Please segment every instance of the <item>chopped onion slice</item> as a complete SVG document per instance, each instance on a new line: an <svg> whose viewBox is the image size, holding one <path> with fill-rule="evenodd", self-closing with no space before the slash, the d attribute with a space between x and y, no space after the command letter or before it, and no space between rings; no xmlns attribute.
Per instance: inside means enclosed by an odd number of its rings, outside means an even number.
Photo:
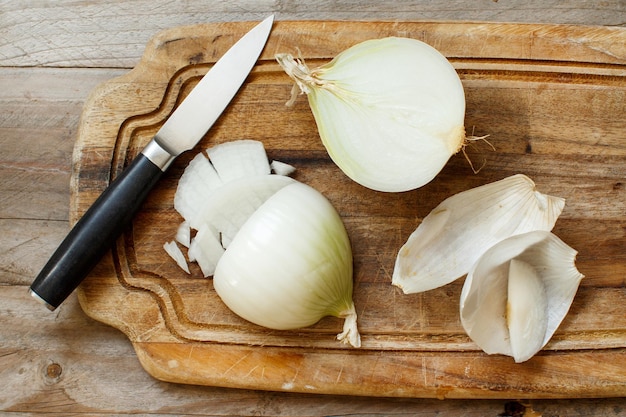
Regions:
<svg viewBox="0 0 626 417"><path fill-rule="evenodd" d="M295 181L289 177L274 175L264 175L266 176L247 177L231 181L228 185L215 190L212 196L197 213L193 222L190 222L191 227L199 230L203 225L208 224L215 236L222 235L221 241L225 249L237 233L242 225L266 200L283 187Z"/></svg>
<svg viewBox="0 0 626 417"><path fill-rule="evenodd" d="M274 160L275 161L272 161L270 165L272 172L273 172L278 175L282 175L286 176L291 175L294 171L295 173L296 168L289 164Z"/></svg>
<svg viewBox="0 0 626 417"><path fill-rule="evenodd" d="M207 153L221 180L225 183L240 178L266 175L270 174L270 167L263 144L261 142L250 140L240 140L236 141L223 143L217 146L208 149Z"/></svg>
<svg viewBox="0 0 626 417"><path fill-rule="evenodd" d="M177 188L174 198L174 208L191 224L197 224L195 220L198 213L210 198L214 190L222 186L223 182L218 175L213 166L203 154L199 154L191 160L180 179Z"/></svg>
<svg viewBox="0 0 626 417"><path fill-rule="evenodd" d="M176 233L175 240L182 245L187 248L189 248L191 239L191 230L188 221L183 221L179 226Z"/></svg>
<svg viewBox="0 0 626 417"><path fill-rule="evenodd" d="M200 229L194 238L191 242L188 253L190 259L198 263L203 273L204 277L208 277L214 274L216 266L224 252L224 249L219 240L211 230L209 225L205 224Z"/></svg>
<svg viewBox="0 0 626 417"><path fill-rule="evenodd" d="M190 272L188 265L185 259L184 255L174 240L166 243L163 246L163 247L167 254L175 260L179 267L189 274Z"/></svg>

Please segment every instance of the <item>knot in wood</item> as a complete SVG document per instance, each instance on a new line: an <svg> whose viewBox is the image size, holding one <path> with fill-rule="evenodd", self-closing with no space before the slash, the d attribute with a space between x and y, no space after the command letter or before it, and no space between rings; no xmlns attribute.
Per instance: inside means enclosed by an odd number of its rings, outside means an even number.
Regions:
<svg viewBox="0 0 626 417"><path fill-rule="evenodd" d="M49 364L48 364L46 368L45 369L45 377L47 382L52 383L57 383L60 378L63 370L60 364L54 362Z"/></svg>

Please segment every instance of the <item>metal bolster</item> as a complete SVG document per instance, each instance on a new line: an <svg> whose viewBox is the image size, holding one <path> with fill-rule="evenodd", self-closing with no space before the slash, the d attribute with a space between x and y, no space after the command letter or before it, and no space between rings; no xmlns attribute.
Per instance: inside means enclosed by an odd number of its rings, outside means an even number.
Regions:
<svg viewBox="0 0 626 417"><path fill-rule="evenodd" d="M148 143L141 153L157 166L164 172L174 160L177 157L172 155L160 145L157 141L155 137Z"/></svg>

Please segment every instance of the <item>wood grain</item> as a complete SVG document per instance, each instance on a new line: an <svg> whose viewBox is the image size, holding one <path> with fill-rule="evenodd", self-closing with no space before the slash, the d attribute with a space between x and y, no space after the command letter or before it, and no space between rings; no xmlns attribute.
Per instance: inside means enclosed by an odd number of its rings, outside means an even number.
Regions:
<svg viewBox="0 0 626 417"><path fill-rule="evenodd" d="M0 323L2 330L0 341L0 376L6 389L0 390L0 408L5 415L25 416L42 415L57 417L72 415L136 415L139 409L143 415L158 416L289 416L352 416L357 415L465 417L494 417L503 412L507 401L487 400L449 400L318 395L307 393L281 393L168 383L155 380L143 370L127 337L113 328L90 319L83 314L75 296L71 297L53 314L42 314L41 306L31 301L25 287L2 285L0 289ZM620 416L624 399L616 398L604 399L528 400L523 403L545 416L592 417Z"/></svg>
<svg viewBox="0 0 626 417"><path fill-rule="evenodd" d="M68 227L69 186L52 173L56 171L69 181L71 151L83 102L97 83L118 76L136 65L149 38L162 29L205 22L257 20L276 12L279 19L416 20L480 20L510 22L567 23L589 25L624 25L626 14L623 1L549 0L538 2L531 0L457 0L442 2L419 0L386 2L368 1L247 1L217 2L209 0L174 2L147 0L114 0L99 2L22 0L0 2L0 134L2 166L5 170L0 175L0 236L0 379L5 389L0 390L0 409L3 414L21 416L113 415L188 416L197 415L242 416L403 415L453 417L499 416L510 407L508 400L450 400L396 399L267 392L182 385L155 381L141 367L127 337L107 326L85 318L74 295L52 315L28 297L26 287L59 243ZM584 399L571 398L566 400L529 400L523 402L543 416L591 417L621 416L626 405L624 398ZM50 362L61 364L62 376L51 380L43 371ZM59 139L49 138L48 119L64 120L64 126L54 130ZM621 230L618 223L597 229L617 239ZM24 175L27 171L55 165L50 175ZM31 191L35 179L41 191L46 184L48 192ZM36 150L37 158L28 157L26 149ZM23 162L18 165L10 162L21 157Z"/></svg>
<svg viewBox="0 0 626 417"><path fill-rule="evenodd" d="M626 7L622 0L604 0L600 2L592 0L544 0L539 3L531 1L483 0L449 0L444 2L407 0L384 2L373 0L344 1L313 0L304 2L291 0L242 0L223 2L200 0L181 4L163 0L111 0L104 5L92 2L65 0L46 2L29 0L20 2L5 1L0 3L0 29L4 39L11 39L0 46L0 66L86 67L130 68L135 66L149 39L161 30L173 27L210 22L260 20L273 12L279 20L437 20L552 23L587 25L624 26L626 22Z"/></svg>
<svg viewBox="0 0 626 417"><path fill-rule="evenodd" d="M419 399L317 395L310 393L280 393L167 383L155 380L143 370L131 345L124 334L108 326L91 320L82 313L75 297L71 297L55 314L41 315L41 306L31 302L25 288L17 286L0 286L2 334L7 336L0 345L0 373L5 389L0 390L0 405L4 415L26 416L41 415L60 417L71 415L136 415L139 409L143 415L160 416L297 416L352 416L357 415L465 417L494 417L503 412L505 401ZM530 400L523 403L547 416L563 415L576 417L601 416L619 416L622 399L609 399L599 400ZM11 314L19 314L20 320L11 320Z"/></svg>
<svg viewBox="0 0 626 417"><path fill-rule="evenodd" d="M371 22L278 22L258 65L232 104L198 147L240 138L263 140L270 156L297 166L296 178L324 192L343 217L355 251L355 298L364 346L359 351L338 345L334 338L342 323L328 317L312 327L295 332L271 332L242 321L223 306L207 281L194 269L191 278L180 272L161 250L162 243L172 238L178 218L171 205L177 179L193 154L181 156L146 203L130 230L78 291L82 306L90 316L122 330L130 338L145 369L157 378L169 381L222 386L317 393L452 398L546 398L616 396L626 394L626 308L623 277L626 267L624 222L626 165L625 121L620 117L626 111L626 34L623 29L506 24ZM508 358L484 355L461 331L457 309L461 282L422 294L405 296L389 284L396 251L426 213L448 195L519 172L532 176L541 191L567 198L566 209L554 230L580 252L577 265L586 276L567 319L542 353L518 366ZM474 127L477 135L488 134L498 150L470 152L471 158L487 157L488 164L475 176L462 156L455 156L434 182L414 192L391 194L368 191L346 179L325 155L304 96L291 109L284 106L292 84L273 60L274 53L299 49L310 66L323 63L359 40L392 35L420 38L441 50L456 65L469 97L466 125ZM107 184L136 155L215 59L252 25L248 23L222 23L172 29L155 36L135 70L96 89L85 106L75 148L70 219L75 222Z"/></svg>
<svg viewBox="0 0 626 417"><path fill-rule="evenodd" d="M16 68L3 68L0 72L0 127L0 214L0 261L1 269L0 284L5 285L28 285L69 230L69 185L72 153L81 112L88 94L101 82L123 74L125 70L45 69L30 68L26 71Z"/></svg>

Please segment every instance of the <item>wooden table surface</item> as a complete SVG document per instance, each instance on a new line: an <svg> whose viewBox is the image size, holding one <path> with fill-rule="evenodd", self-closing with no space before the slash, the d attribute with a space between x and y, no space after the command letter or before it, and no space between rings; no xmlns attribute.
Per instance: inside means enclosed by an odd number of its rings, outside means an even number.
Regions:
<svg viewBox="0 0 626 417"><path fill-rule="evenodd" d="M306 395L179 385L156 381L143 370L128 339L120 332L85 316L74 294L52 314L26 293L31 282L68 231L69 191L72 152L80 115L87 95L100 83L126 73L136 65L148 40L163 29L204 22L258 20L274 12L278 20L339 19L370 20L455 20L576 24L587 25L626 26L626 0L553 0L433 0L384 2L369 0L339 1L310 0L306 2L251 0L224 2L202 0L194 1L133 0L83 1L0 0L0 211L0 415L276 415L280 416L359 415L473 416L523 415L504 412L512 406L508 400L470 400L394 399ZM524 401L528 415L557 416L626 416L626 398L543 400Z"/></svg>

